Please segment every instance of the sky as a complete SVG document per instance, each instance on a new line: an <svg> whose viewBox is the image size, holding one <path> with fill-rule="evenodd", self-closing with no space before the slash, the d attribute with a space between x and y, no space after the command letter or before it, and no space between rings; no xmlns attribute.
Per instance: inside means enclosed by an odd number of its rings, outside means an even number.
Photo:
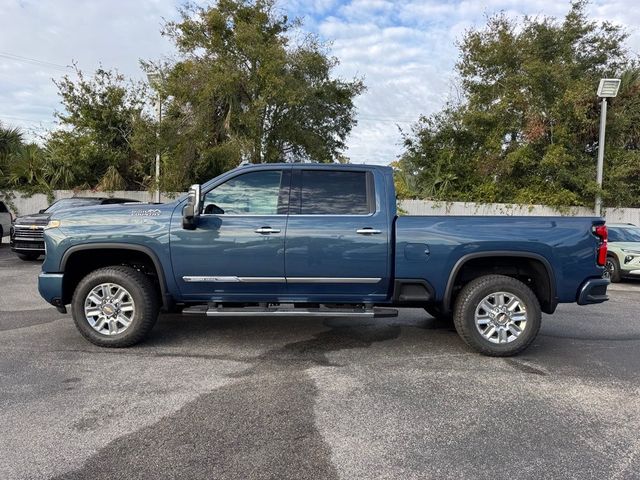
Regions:
<svg viewBox="0 0 640 480"><path fill-rule="evenodd" d="M510 17L530 15L564 17L569 8L569 2L562 0L489 0L485 1L377 0L280 0L278 7L290 16L302 18L304 31L314 33L330 44L331 53L341 61L334 75L347 79L358 77L364 79L367 89L356 101L358 123L348 139L346 155L355 163L387 164L396 159L402 150L400 129L407 131L420 115L429 115L441 109L448 99L457 97L455 66L458 56L456 44L468 29L481 27L489 15L502 11ZM175 19L182 0L0 0L0 123L20 127L31 139L55 127L54 112L61 108L53 80L73 71L68 67L74 62L85 72L91 72L101 65L107 68L115 68L127 76L136 79L145 77L139 66L139 59L161 59L173 53L171 42L159 34L164 21ZM592 19L609 21L622 26L630 33L628 45L632 53L640 52L640 11L635 0L597 0L587 8Z"/></svg>

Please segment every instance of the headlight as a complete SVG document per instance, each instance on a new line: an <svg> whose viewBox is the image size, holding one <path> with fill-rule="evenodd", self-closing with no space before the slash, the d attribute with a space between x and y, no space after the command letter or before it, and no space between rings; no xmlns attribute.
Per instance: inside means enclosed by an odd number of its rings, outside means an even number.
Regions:
<svg viewBox="0 0 640 480"><path fill-rule="evenodd" d="M640 255L640 251L636 250L625 249L621 249L621 251L627 253L627 254Z"/></svg>
<svg viewBox="0 0 640 480"><path fill-rule="evenodd" d="M50 220L46 226L45 229L47 229L58 228L61 224L62 223L58 220Z"/></svg>

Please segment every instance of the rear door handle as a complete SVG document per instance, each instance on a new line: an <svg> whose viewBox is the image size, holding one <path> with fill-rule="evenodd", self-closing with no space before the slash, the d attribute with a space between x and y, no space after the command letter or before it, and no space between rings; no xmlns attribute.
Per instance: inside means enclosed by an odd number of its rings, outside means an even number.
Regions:
<svg viewBox="0 0 640 480"><path fill-rule="evenodd" d="M255 229L255 233L263 234L280 233L281 229L275 229L268 226L266 226Z"/></svg>
<svg viewBox="0 0 640 480"><path fill-rule="evenodd" d="M365 227L367 228L363 228L356 230L356 233L359 234L367 235L372 234L378 234L382 233L381 230L374 229L369 227Z"/></svg>

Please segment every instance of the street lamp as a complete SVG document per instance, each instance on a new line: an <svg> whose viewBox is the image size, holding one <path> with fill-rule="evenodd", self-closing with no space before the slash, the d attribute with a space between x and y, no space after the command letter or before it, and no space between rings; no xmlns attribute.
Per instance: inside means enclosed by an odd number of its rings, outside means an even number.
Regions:
<svg viewBox="0 0 640 480"><path fill-rule="evenodd" d="M599 190L596 196L595 209L596 216L601 216L602 200L600 190L602 189L603 179L604 151L607 107L607 98L611 98L616 97L618 92L621 81L620 79L601 79L597 91L597 96L602 98L598 149L597 168L597 182Z"/></svg>
<svg viewBox="0 0 640 480"><path fill-rule="evenodd" d="M149 83L157 92L157 96L155 101L156 107L158 126L156 130L156 141L155 174L156 189L155 194L155 202L160 203L160 152L159 145L160 131L159 131L162 118L162 105L159 84L162 80L162 76L160 72L149 72L147 76Z"/></svg>

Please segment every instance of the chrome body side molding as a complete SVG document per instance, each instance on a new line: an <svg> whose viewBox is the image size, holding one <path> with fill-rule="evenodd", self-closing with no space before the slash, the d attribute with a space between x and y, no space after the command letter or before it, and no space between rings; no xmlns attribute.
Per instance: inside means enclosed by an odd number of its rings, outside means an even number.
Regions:
<svg viewBox="0 0 640 480"><path fill-rule="evenodd" d="M285 279L285 277L249 277L227 276L183 276L182 280L188 283L203 282L228 283L297 283L308 284L331 283L350 284L348 283L361 284L371 284L380 282L382 278L366 277L290 277Z"/></svg>

